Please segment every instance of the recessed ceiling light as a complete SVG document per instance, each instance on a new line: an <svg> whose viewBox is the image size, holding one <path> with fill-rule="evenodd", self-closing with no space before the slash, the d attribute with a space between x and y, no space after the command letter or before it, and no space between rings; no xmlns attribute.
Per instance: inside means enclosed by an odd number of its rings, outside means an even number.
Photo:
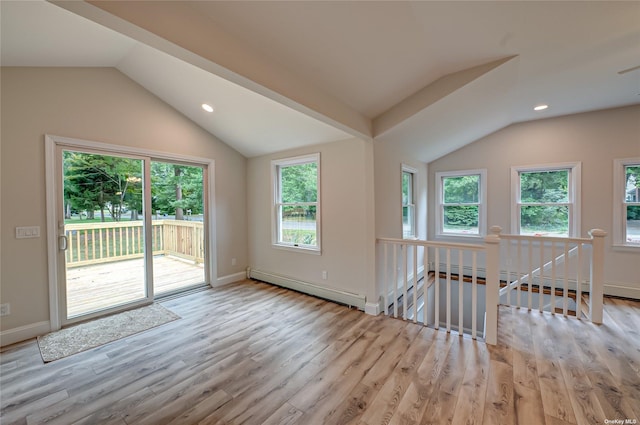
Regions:
<svg viewBox="0 0 640 425"><path fill-rule="evenodd" d="M205 103L201 105L204 110L208 112L213 112L214 110L214 108L208 104Z"/></svg>
<svg viewBox="0 0 640 425"><path fill-rule="evenodd" d="M544 110L548 108L548 105L544 104L540 104L542 105L535 106L533 109L536 111L539 111Z"/></svg>

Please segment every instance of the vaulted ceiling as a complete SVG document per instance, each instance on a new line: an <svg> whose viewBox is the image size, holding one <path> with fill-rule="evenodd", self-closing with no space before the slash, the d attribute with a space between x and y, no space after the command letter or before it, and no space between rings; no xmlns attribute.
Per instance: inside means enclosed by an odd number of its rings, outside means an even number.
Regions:
<svg viewBox="0 0 640 425"><path fill-rule="evenodd" d="M618 106L640 103L640 46L640 2L503 2L302 1L298 2L176 1L80 1L24 2L1 1L1 65L6 66L114 66L223 141L249 157L305 145L341 140L355 136L390 143L426 163L511 123ZM200 108L201 103L212 103L216 111L210 115ZM533 107L544 102L550 108L536 113Z"/></svg>

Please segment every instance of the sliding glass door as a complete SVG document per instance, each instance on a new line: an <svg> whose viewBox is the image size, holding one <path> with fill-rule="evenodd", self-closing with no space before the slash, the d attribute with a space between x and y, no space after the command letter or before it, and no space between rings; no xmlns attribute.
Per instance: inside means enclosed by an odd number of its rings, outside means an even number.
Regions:
<svg viewBox="0 0 640 425"><path fill-rule="evenodd" d="M153 302L157 298L209 284L211 269L215 269L215 256L210 249L209 239L212 231L206 220L211 206L207 192L211 187L209 169L214 162L200 158L175 160L161 155L157 157L140 150L83 141L47 136L47 192L51 322L53 328Z"/></svg>
<svg viewBox="0 0 640 425"><path fill-rule="evenodd" d="M145 169L148 159L85 151L61 149L62 175L63 186L61 202L64 228L60 246L64 252L66 321L71 321L105 311L111 311L150 301L153 297L146 278L147 221L143 218L148 207L143 189L147 180Z"/></svg>
<svg viewBox="0 0 640 425"><path fill-rule="evenodd" d="M152 218L153 232L153 288L156 296L166 295L200 286L205 283L205 267L204 186L204 167L164 161L154 161L151 165Z"/></svg>

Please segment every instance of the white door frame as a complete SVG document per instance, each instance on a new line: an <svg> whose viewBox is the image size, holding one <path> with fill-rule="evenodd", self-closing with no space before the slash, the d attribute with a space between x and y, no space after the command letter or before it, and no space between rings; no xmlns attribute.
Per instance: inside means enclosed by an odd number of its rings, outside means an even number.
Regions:
<svg viewBox="0 0 640 425"><path fill-rule="evenodd" d="M45 135L45 167L46 189L47 223L47 239L49 302L51 331L59 330L66 321L66 313L60 308L63 284L60 280L61 257L59 253L59 230L58 226L59 216L62 212L59 195L62 185L62 177L57 171L58 167L56 150L60 147L72 149L101 151L106 154L141 156L159 160L187 163L204 167L204 224L206 237L205 242L205 280L210 286L217 275L217 260L215 229L215 193L214 188L215 164L213 159L160 152L138 148L70 138L52 135ZM149 198L145 213L151 217L150 199L150 192L144 196ZM147 257L147 268L151 260L151 256Z"/></svg>

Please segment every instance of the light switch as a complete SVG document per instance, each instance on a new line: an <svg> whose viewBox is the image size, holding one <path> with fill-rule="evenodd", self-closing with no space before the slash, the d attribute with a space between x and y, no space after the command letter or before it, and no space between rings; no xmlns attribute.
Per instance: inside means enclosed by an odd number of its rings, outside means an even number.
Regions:
<svg viewBox="0 0 640 425"><path fill-rule="evenodd" d="M40 227L38 226L30 226L26 227L16 227L16 239L31 238L39 238L40 236Z"/></svg>

